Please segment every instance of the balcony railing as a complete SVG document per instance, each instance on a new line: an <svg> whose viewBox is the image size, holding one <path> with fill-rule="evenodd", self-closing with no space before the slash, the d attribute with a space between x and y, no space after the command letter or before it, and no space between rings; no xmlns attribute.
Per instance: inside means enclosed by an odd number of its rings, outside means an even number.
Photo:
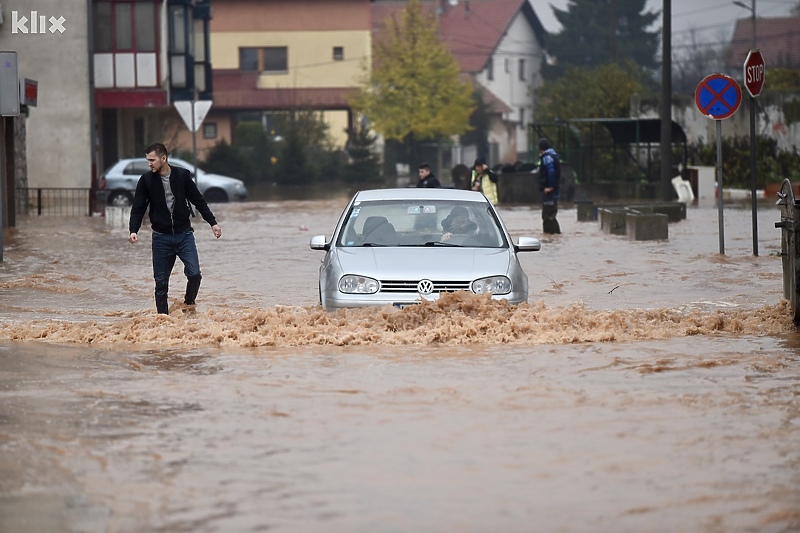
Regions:
<svg viewBox="0 0 800 533"><path fill-rule="evenodd" d="M75 188L44 187L40 188L16 188L16 216L92 216L93 212L101 212L105 204L99 196L97 189L85 188Z"/></svg>

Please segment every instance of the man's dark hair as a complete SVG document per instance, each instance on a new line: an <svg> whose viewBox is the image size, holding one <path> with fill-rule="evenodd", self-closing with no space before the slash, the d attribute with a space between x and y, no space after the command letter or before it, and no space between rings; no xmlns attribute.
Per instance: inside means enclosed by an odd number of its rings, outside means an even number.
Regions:
<svg viewBox="0 0 800 533"><path fill-rule="evenodd" d="M153 143L145 148L145 154L153 152L159 157L165 156L169 155L168 151L165 145L161 143Z"/></svg>
<svg viewBox="0 0 800 533"><path fill-rule="evenodd" d="M418 168L418 170L420 170L424 169L430 171L431 169L430 165L427 163L421 163Z"/></svg>

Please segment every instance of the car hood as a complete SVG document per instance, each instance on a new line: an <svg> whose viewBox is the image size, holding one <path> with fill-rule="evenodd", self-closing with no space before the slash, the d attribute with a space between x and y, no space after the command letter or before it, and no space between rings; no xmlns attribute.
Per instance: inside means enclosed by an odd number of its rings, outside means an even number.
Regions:
<svg viewBox="0 0 800 533"><path fill-rule="evenodd" d="M401 280L405 279L462 280L471 280L490 275L504 275L508 273L512 252L508 249L465 248L452 247L362 247L358 248L337 248L338 260L343 273L357 274L385 280L394 279Z"/></svg>
<svg viewBox="0 0 800 533"><path fill-rule="evenodd" d="M212 183L218 185L242 183L242 180L222 175L204 172L198 176L198 180L205 183Z"/></svg>

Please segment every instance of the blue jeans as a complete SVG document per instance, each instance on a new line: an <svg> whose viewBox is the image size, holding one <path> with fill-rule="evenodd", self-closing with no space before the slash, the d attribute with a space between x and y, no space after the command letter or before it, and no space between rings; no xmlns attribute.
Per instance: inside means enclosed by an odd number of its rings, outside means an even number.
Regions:
<svg viewBox="0 0 800 533"><path fill-rule="evenodd" d="M199 278L200 273L199 259L193 231L188 231L174 235L152 232L152 256L155 285L155 298L159 312L163 312L163 306L167 304L167 297L169 286L169 278L177 257L184 263L184 273L188 279Z"/></svg>

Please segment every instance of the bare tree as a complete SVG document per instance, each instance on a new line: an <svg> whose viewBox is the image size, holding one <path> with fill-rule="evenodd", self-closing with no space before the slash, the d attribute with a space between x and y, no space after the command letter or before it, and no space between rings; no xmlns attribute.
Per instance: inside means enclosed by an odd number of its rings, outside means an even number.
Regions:
<svg viewBox="0 0 800 533"><path fill-rule="evenodd" d="M709 74L724 71L728 44L724 35L719 35L713 42L701 42L697 30L691 29L687 37L683 42L677 43L673 46L672 71L672 77L673 91L677 93L693 93L701 80Z"/></svg>

